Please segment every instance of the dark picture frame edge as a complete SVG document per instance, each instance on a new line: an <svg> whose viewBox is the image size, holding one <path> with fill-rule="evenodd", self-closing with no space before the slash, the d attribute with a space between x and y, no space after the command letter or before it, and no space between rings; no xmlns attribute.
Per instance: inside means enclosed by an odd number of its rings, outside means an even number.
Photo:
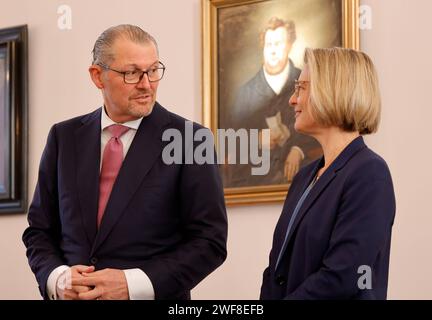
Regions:
<svg viewBox="0 0 432 320"><path fill-rule="evenodd" d="M9 185L8 197L4 198L0 200L0 214L7 214L24 213L27 211L28 175L28 29L27 25L20 25L12 27L4 28L0 29L0 46L7 47L6 70L8 73L5 93L6 99L5 108L8 108L8 113L9 133L9 137L6 143L8 151L0 156L6 157L10 165L9 170L5 179Z"/></svg>

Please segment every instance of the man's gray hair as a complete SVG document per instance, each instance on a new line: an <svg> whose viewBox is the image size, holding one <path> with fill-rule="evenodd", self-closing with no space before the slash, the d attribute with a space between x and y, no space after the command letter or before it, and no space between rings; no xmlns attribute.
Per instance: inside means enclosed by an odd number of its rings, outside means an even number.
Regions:
<svg viewBox="0 0 432 320"><path fill-rule="evenodd" d="M93 56L92 64L104 63L107 64L111 62L114 58L114 52L112 51L112 47L116 39L121 38L121 37L139 44L145 44L150 42L154 44L158 53L158 48L156 40L148 33L137 26L127 24L123 24L117 26L111 27L103 32L96 41L92 52Z"/></svg>

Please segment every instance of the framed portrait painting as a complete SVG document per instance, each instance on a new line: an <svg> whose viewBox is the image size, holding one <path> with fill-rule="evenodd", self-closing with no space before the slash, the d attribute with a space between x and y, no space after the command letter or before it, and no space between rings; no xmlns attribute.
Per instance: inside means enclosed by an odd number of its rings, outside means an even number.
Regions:
<svg viewBox="0 0 432 320"><path fill-rule="evenodd" d="M0 146L0 213L14 213L25 212L27 204L27 125L27 32L27 26L19 26L0 30Z"/></svg>
<svg viewBox="0 0 432 320"><path fill-rule="evenodd" d="M203 124L214 132L227 205L233 205L284 201L292 179L300 168L321 156L322 151L317 141L294 130L295 115L293 108L289 106L289 100L294 92L295 83L302 69L305 48L340 47L359 48L358 15L359 0L202 0L203 28Z"/></svg>

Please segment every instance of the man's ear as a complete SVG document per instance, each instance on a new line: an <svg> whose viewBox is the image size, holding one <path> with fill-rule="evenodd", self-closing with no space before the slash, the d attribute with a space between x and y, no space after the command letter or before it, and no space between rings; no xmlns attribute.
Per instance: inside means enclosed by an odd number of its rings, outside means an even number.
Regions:
<svg viewBox="0 0 432 320"><path fill-rule="evenodd" d="M103 89L104 87L101 77L102 77L102 71L100 66L96 65L91 65L89 68L89 72L92 80L98 89Z"/></svg>

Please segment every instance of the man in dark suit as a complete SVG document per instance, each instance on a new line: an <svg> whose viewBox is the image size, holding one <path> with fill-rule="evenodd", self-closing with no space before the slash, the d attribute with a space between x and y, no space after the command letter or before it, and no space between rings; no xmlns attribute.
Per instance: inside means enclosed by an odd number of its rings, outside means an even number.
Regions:
<svg viewBox="0 0 432 320"><path fill-rule="evenodd" d="M40 165L38 181L28 216L29 226L23 234L30 266L36 276L42 296L47 299L189 299L191 289L222 263L226 257L227 220L221 181L216 164L179 164L167 165L163 160L162 151L166 143L161 138L166 129L176 129L185 137L185 119L168 111L156 102L157 87L166 67L160 62L156 40L137 26L121 25L107 30L97 39L93 52L93 62L89 70L92 80L101 91L104 99L104 106L91 113L54 125L51 129ZM194 123L194 130L207 130Z"/></svg>
<svg viewBox="0 0 432 320"><path fill-rule="evenodd" d="M265 185L278 184L290 182L301 166L308 163L320 155L321 151L319 145L314 139L296 132L294 128L294 111L289 106L289 99L293 92L295 80L299 77L301 70L297 68L289 57L292 46L296 39L295 25L293 21L285 21L276 17L272 17L260 36L263 53L263 65L253 78L240 87L229 118L232 127L236 129L270 129L270 145L262 145L263 148L270 148L270 169L267 175L261 176L251 176L251 168L249 164L232 166L227 178L226 187L237 187L251 185Z"/></svg>

